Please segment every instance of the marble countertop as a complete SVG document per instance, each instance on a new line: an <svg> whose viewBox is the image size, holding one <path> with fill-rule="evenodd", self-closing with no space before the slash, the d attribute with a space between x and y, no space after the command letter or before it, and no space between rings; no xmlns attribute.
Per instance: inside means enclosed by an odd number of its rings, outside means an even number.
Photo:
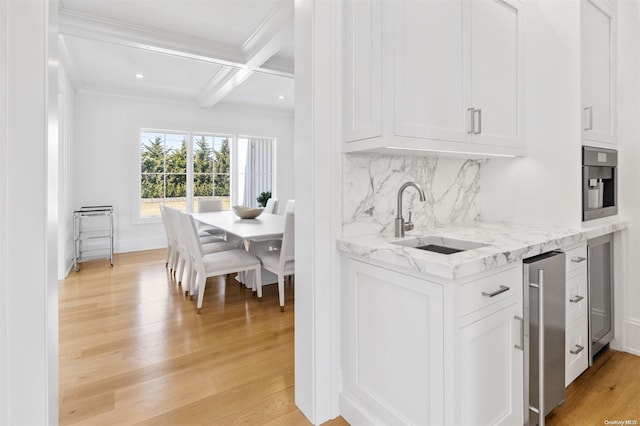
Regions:
<svg viewBox="0 0 640 426"><path fill-rule="evenodd" d="M395 238L391 235L385 234L338 239L337 246L339 250L374 260L447 279L458 279L513 263L549 251L569 248L586 243L588 239L625 229L628 221L617 219L576 228L569 228L535 225L527 225L499 222L477 222L467 225L446 226L416 229L406 233L404 238ZM441 254L398 245L393 242L418 238L428 236L476 242L486 246L448 255Z"/></svg>

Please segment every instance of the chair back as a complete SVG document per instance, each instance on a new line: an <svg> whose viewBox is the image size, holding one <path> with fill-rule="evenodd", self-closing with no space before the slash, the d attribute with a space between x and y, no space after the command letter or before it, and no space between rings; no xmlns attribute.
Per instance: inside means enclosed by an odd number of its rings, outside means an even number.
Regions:
<svg viewBox="0 0 640 426"><path fill-rule="evenodd" d="M167 236L168 241L173 244L178 244L177 235L177 231L175 221L175 209L161 204L160 209L163 222Z"/></svg>
<svg viewBox="0 0 640 426"><path fill-rule="evenodd" d="M199 199L198 202L198 213L207 212L213 212L222 211L223 209L222 201L218 199Z"/></svg>
<svg viewBox="0 0 640 426"><path fill-rule="evenodd" d="M194 262L194 266L202 263L202 249L193 218L188 214L176 210L178 223L179 221L180 227L179 238L182 242L190 259Z"/></svg>
<svg viewBox="0 0 640 426"><path fill-rule="evenodd" d="M168 243L172 243L172 236L173 236L170 228L171 224L169 223L170 219L168 218L168 214L165 209L167 208L163 205L160 205L160 211L165 231L168 242Z"/></svg>
<svg viewBox="0 0 640 426"><path fill-rule="evenodd" d="M270 198L267 202L263 212L268 213L275 214L277 213L278 205L278 199L272 198Z"/></svg>
<svg viewBox="0 0 640 426"><path fill-rule="evenodd" d="M281 271L285 270L286 263L295 260L295 213L285 213L285 224L280 252L279 266Z"/></svg>
<svg viewBox="0 0 640 426"><path fill-rule="evenodd" d="M295 211L295 200L289 199L286 204L284 213L285 215L288 213L294 213Z"/></svg>

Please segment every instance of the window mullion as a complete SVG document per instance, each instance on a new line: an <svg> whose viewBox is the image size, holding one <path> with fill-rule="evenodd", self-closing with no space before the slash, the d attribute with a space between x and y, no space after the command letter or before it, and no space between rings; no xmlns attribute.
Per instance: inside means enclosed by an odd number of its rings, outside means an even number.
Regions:
<svg viewBox="0 0 640 426"><path fill-rule="evenodd" d="M186 179L187 201L187 212L191 213L195 210L193 208L194 196L194 174L193 161L194 163L193 154L193 135L190 131L187 135L187 175Z"/></svg>

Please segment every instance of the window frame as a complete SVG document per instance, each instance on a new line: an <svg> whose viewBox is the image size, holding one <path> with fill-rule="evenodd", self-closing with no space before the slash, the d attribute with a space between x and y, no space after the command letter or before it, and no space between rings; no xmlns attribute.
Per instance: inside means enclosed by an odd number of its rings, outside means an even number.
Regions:
<svg viewBox="0 0 640 426"><path fill-rule="evenodd" d="M186 209L189 214L195 210L194 181L193 155L194 137L198 136L228 138L230 142L230 206L235 205L239 193L238 186L238 139L271 139L273 144L272 197L277 198L277 136L258 136L239 133L168 129L147 127L137 128L137 143L133 145L136 151L133 178L135 180L133 198L132 202L135 206L132 210L137 213L132 218L132 224L146 224L163 222L161 216L143 217L141 209L141 173L141 139L142 133L158 133L187 135L187 162Z"/></svg>

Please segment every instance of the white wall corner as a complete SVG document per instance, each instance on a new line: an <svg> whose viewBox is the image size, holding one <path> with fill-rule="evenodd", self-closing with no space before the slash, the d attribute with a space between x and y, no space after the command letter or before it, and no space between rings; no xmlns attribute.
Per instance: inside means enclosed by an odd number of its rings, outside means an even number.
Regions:
<svg viewBox="0 0 640 426"><path fill-rule="evenodd" d="M296 277L297 281L295 323L295 400L298 407L313 424L320 424L338 415L339 365L339 299L340 277L338 257L335 241L341 230L341 220L340 107L339 78L340 2L316 0L298 0L295 4L295 47L296 75L295 154L296 237Z"/></svg>
<svg viewBox="0 0 640 426"><path fill-rule="evenodd" d="M6 46L7 42L6 25L7 21L6 8L7 2L1 1L0 6L0 237L0 367L0 425L8 425L8 399L7 354L8 350L7 329L8 325L7 310L8 299L7 294L8 281L7 276L7 240L6 236L7 228L7 210L8 206L7 197L7 130L6 126L7 122L7 91Z"/></svg>

